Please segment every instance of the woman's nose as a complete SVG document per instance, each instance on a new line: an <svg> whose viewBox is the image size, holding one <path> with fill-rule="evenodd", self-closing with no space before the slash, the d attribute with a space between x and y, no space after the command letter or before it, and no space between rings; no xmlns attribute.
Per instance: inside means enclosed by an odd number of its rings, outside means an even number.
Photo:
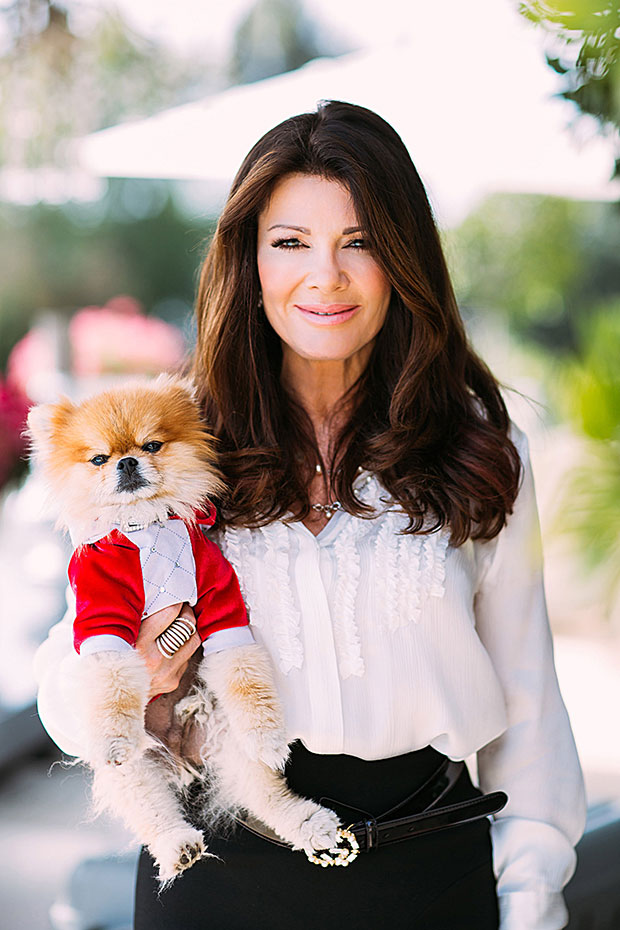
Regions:
<svg viewBox="0 0 620 930"><path fill-rule="evenodd" d="M314 260L308 274L306 282L309 286L327 292L333 291L343 287L348 283L348 278L339 260L338 252L330 249L321 250L317 249L313 255Z"/></svg>

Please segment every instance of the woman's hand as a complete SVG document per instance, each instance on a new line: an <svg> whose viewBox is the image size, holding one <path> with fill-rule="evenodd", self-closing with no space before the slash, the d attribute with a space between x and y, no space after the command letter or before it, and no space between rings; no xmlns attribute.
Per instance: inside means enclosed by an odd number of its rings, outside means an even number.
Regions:
<svg viewBox="0 0 620 930"><path fill-rule="evenodd" d="M195 623L194 613L188 604L176 604L162 609L145 618L142 622L136 644L136 649L143 658L151 675L151 684L149 694L149 699L159 694L174 692L178 687L191 657L201 643L199 635L195 632L186 643L177 650L171 658L162 657L155 640L179 615Z"/></svg>

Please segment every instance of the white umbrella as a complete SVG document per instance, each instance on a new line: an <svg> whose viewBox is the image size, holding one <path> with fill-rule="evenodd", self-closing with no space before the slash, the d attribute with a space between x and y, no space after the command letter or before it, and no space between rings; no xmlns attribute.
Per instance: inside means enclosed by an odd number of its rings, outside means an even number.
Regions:
<svg viewBox="0 0 620 930"><path fill-rule="evenodd" d="M614 166L611 141L593 133L581 143L566 125L575 114L573 105L556 97L557 79L545 63L533 29L500 4L486 8L481 28L476 28L473 5L436 0L437 31L426 29L388 48L358 52L331 59L318 59L291 73L230 89L206 99L164 111L156 116L104 130L77 142L78 162L98 175L202 180L218 186L228 184L249 148L268 129L288 116L314 108L320 99L339 99L361 104L378 112L400 132L427 186L440 222L446 226L458 221L484 195L493 191L535 192L595 200L620 198L620 185L609 181Z"/></svg>

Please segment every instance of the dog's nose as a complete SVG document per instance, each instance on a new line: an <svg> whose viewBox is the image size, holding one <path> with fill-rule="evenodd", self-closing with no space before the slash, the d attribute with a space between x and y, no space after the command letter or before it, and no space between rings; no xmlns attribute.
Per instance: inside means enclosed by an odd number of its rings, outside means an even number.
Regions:
<svg viewBox="0 0 620 930"><path fill-rule="evenodd" d="M119 460L117 464L117 470L118 470L128 476L132 475L138 467L138 461L133 457L126 457Z"/></svg>

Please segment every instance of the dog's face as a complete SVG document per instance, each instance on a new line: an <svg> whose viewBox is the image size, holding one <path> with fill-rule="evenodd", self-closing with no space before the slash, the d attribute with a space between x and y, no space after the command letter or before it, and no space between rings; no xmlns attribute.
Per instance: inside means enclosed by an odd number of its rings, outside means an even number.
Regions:
<svg viewBox="0 0 620 930"><path fill-rule="evenodd" d="M77 405L65 400L53 405L45 405L31 409L28 422L34 449L60 508L70 514L95 519L103 508L113 508L121 513L125 505L130 507L139 501L165 501L197 506L204 497L219 490L219 482L214 465L213 443L206 431L189 384L180 379L165 377L150 383L137 383L106 391Z"/></svg>

